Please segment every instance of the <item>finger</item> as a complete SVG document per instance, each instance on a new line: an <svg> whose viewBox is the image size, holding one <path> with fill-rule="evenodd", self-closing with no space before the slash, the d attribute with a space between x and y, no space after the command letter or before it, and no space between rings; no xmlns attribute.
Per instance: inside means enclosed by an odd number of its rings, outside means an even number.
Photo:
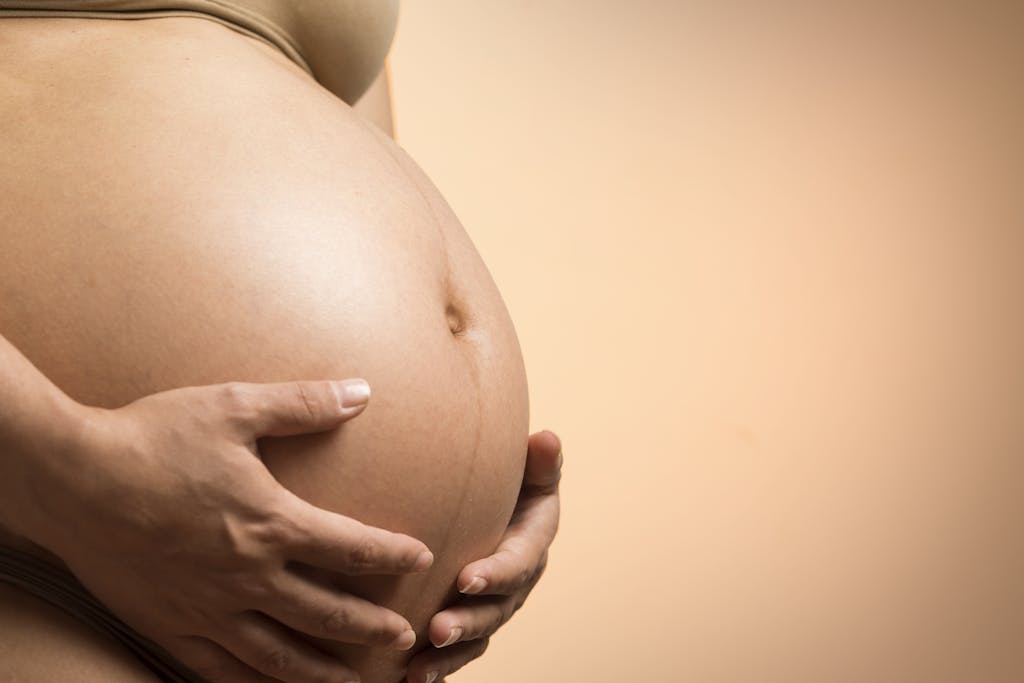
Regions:
<svg viewBox="0 0 1024 683"><path fill-rule="evenodd" d="M471 602L456 605L437 614L430 621L428 632L431 643L438 648L446 648L458 643L490 636L511 619L516 610L521 606L522 600L514 597L475 599Z"/></svg>
<svg viewBox="0 0 1024 683"><path fill-rule="evenodd" d="M240 661L234 656L215 643L204 638L188 637L178 639L174 642L167 644L166 648L178 661L210 683L280 683L280 681L262 675Z"/></svg>
<svg viewBox="0 0 1024 683"><path fill-rule="evenodd" d="M557 486L560 478L562 462L562 450L560 438L552 432L544 430L531 435L529 439L524 479L524 485L530 487L549 488Z"/></svg>
<svg viewBox="0 0 1024 683"><path fill-rule="evenodd" d="M368 574L398 574L425 571L433 562L433 555L425 544L409 536L369 526L348 517L320 509L285 490L284 517L292 522L291 540L286 541L287 558L316 567L351 575Z"/></svg>
<svg viewBox="0 0 1024 683"><path fill-rule="evenodd" d="M370 396L370 388L366 381L358 378L339 381L299 381L261 384L257 383L229 382L220 386L227 409L246 431L248 436L287 436L327 430L357 415L365 408Z"/></svg>
<svg viewBox="0 0 1024 683"><path fill-rule="evenodd" d="M360 598L328 589L304 577L285 571L276 581L274 598L258 608L264 613L285 625L298 631L319 638L363 645L385 645L397 650L408 650L415 642L415 633L408 622L397 613Z"/></svg>
<svg viewBox="0 0 1024 683"><path fill-rule="evenodd" d="M522 497L512 520L495 552L490 556L467 565L459 574L457 584L461 593L474 595L485 594L512 595L534 578L557 532L559 520L559 500L556 494Z"/></svg>
<svg viewBox="0 0 1024 683"><path fill-rule="evenodd" d="M265 616L255 612L246 612L239 615L218 638L218 643L238 659L261 674L284 683L355 683L359 681L359 675L338 661L297 638L284 627Z"/></svg>
<svg viewBox="0 0 1024 683"><path fill-rule="evenodd" d="M444 650L428 649L414 657L407 669L407 682L412 683L439 683L439 679L462 668L466 664L482 655L489 644L489 639L485 638L457 644Z"/></svg>

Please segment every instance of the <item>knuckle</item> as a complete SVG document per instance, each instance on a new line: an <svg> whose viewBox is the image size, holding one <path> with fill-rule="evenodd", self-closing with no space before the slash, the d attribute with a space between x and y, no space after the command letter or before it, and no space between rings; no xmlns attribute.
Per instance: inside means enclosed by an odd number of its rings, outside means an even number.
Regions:
<svg viewBox="0 0 1024 683"><path fill-rule="evenodd" d="M477 617L472 619L467 619L463 632L458 642L465 642L474 641L479 638L487 635L489 626L488 620L481 620Z"/></svg>
<svg viewBox="0 0 1024 683"><path fill-rule="evenodd" d="M221 384L220 396L221 402L233 412L240 411L244 411L252 406L253 400L251 394L243 383L234 381Z"/></svg>
<svg viewBox="0 0 1024 683"><path fill-rule="evenodd" d="M291 669L294 661L294 657L292 652L285 648L275 648L264 654L259 663L258 670L265 674L273 676L286 673Z"/></svg>
<svg viewBox="0 0 1024 683"><path fill-rule="evenodd" d="M232 582L236 591L250 601L254 601L260 604L270 601L276 592L274 582L269 575L258 572L247 572L236 575Z"/></svg>
<svg viewBox="0 0 1024 683"><path fill-rule="evenodd" d="M279 510L275 509L266 514L259 524L254 526L254 536L265 547L279 548L286 547L296 542L298 538L296 525L291 518Z"/></svg>
<svg viewBox="0 0 1024 683"><path fill-rule="evenodd" d="M304 422L312 422L316 421L318 414L316 399L310 390L309 386L301 382L297 382L293 384L296 397L295 405L298 412L297 417Z"/></svg>
<svg viewBox="0 0 1024 683"><path fill-rule="evenodd" d="M247 385L241 382L233 381L222 385L218 399L221 407L227 414L230 421L244 428L259 416L259 406L256 398Z"/></svg>
<svg viewBox="0 0 1024 683"><path fill-rule="evenodd" d="M518 560L515 565L509 567L499 586L494 586L503 594L510 594L530 584L536 567L529 567Z"/></svg>
<svg viewBox="0 0 1024 683"><path fill-rule="evenodd" d="M282 538L286 533L273 518L260 518L262 519L234 520L227 527L227 546L232 567L236 571L246 573L252 572L267 573L278 567L284 554L279 550L282 546Z"/></svg>
<svg viewBox="0 0 1024 683"><path fill-rule="evenodd" d="M502 593L508 594L529 583L537 566L529 561L530 553L527 548L519 545L514 548L508 548L503 554L504 565L502 573L503 579L500 583Z"/></svg>
<svg viewBox="0 0 1024 683"><path fill-rule="evenodd" d="M343 633L351 628L353 624L353 616L347 608L342 607L331 610L322 620L321 625L324 633L330 635L337 635Z"/></svg>
<svg viewBox="0 0 1024 683"><path fill-rule="evenodd" d="M380 557L380 553L377 546L372 540L364 538L357 541L352 545L348 552L348 558L351 565L354 569L363 570L367 570L375 566L378 562Z"/></svg>
<svg viewBox="0 0 1024 683"><path fill-rule="evenodd" d="M395 565L396 569L403 571L412 571L419 560L421 552L419 548L410 547L397 550L397 546L392 546L393 549L390 554L393 560L389 563Z"/></svg>

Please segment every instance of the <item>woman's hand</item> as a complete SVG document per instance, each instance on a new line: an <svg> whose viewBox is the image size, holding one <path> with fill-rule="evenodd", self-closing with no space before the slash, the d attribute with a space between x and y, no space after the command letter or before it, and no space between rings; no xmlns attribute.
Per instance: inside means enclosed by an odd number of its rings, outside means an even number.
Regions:
<svg viewBox="0 0 1024 683"><path fill-rule="evenodd" d="M410 683L435 683L481 655L487 647L489 636L505 623L524 602L545 569L549 548L557 531L560 512L558 486L561 474L562 457L560 440L554 433L545 431L530 436L524 479L518 502L508 528L493 556L468 564L460 573L457 582L460 592L466 595L458 604L435 615L429 625L430 640L435 646L415 655L408 668L407 679Z"/></svg>
<svg viewBox="0 0 1024 683"><path fill-rule="evenodd" d="M86 587L123 620L213 683L347 683L359 675L298 637L296 632L339 641L409 649L416 638L407 620L392 611L304 578L288 568L291 561L348 574L424 571L434 560L426 546L413 538L373 528L306 503L279 484L258 458L257 438L327 430L358 414L366 404L370 389L361 379L341 382L234 383L178 389L150 395L116 410L86 408L82 427L60 458L42 458L43 467L33 473L35 539L57 554Z"/></svg>

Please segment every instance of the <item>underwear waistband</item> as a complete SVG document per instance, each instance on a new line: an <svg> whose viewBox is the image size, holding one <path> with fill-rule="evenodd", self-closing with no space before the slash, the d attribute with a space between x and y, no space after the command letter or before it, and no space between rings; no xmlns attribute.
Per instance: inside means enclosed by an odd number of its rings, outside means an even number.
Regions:
<svg viewBox="0 0 1024 683"><path fill-rule="evenodd" d="M96 598L69 572L24 552L0 544L0 581L14 585L70 614L93 629L111 636L127 648L149 669L166 683L209 683L190 670L159 646L135 631L116 616Z"/></svg>

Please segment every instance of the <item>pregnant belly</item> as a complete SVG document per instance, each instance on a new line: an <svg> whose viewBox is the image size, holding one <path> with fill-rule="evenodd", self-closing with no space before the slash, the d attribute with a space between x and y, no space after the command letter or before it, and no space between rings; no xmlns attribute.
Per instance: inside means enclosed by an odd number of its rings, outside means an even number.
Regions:
<svg viewBox="0 0 1024 683"><path fill-rule="evenodd" d="M455 577L462 564L491 552L510 516L521 478L527 433L526 382L517 340L503 302L475 249L443 199L404 152L269 47L200 18L133 21L0 19L7 43L0 73L0 116L6 123L0 145L0 331L74 400L113 408L157 390L234 380L265 381L362 376L374 387L371 405L358 419L329 434L261 440L265 463L283 484L317 505L423 539L437 555L435 567L424 576L351 580L345 587L400 610L414 625L422 642L429 616L451 597ZM365 682L395 683L406 655L350 648L345 653L363 669Z"/></svg>

